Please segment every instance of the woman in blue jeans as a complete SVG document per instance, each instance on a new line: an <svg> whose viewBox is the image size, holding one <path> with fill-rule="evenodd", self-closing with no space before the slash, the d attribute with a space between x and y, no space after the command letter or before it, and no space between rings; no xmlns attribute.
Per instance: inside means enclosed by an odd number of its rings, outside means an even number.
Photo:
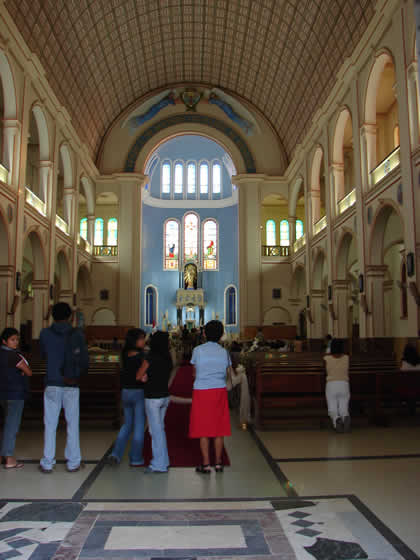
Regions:
<svg viewBox="0 0 420 560"><path fill-rule="evenodd" d="M24 467L23 463L17 461L14 456L16 437L19 430L24 406L24 401L28 393L28 381L27 376L31 376L32 372L26 360L17 350L19 342L19 334L17 330L13 328L5 328L1 336L0 361L0 399L2 407L4 411L4 422L0 453L0 460L6 469L16 469Z"/></svg>
<svg viewBox="0 0 420 560"><path fill-rule="evenodd" d="M120 463L129 439L132 433L131 447L129 457L131 467L138 467L143 465L143 449L145 418L144 385L148 375L144 374L137 379L137 375L144 361L145 332L140 329L130 329L127 333L125 343L121 355L121 393L124 415L124 423L120 430L112 451L108 458L108 464L116 466Z"/></svg>
<svg viewBox="0 0 420 560"><path fill-rule="evenodd" d="M169 349L169 336L167 332L158 331L152 335L150 342L150 353L147 355L142 367L139 371L137 378L142 379L147 370L147 381L145 387L145 403L149 429L152 441L152 459L149 465L145 470L145 473L162 473L168 471L169 461L164 421L170 398L168 388L169 380L173 365Z"/></svg>

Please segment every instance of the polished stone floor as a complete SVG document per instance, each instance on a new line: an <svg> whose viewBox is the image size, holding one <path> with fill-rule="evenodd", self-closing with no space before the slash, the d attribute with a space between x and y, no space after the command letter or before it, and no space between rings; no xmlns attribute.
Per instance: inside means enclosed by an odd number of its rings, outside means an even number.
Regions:
<svg viewBox="0 0 420 560"><path fill-rule="evenodd" d="M419 517L420 487L420 426L377 428L364 426L353 430L351 434L337 434L330 431L305 429L258 432L234 430L226 445L231 464L222 475L202 476L187 468L175 468L162 475L144 475L141 469L130 469L126 458L118 469L107 466L104 459L116 435L114 430L81 430L81 441L86 467L78 473L67 474L63 457L65 431L59 431L57 450L58 463L53 475L43 475L36 469L42 449L42 433L38 430L23 431L18 438L17 456L25 461L25 467L17 471L1 471L0 480L0 559L17 558L36 560L46 559L151 558L207 558L308 559L331 560L362 558L374 560L414 560L420 553Z"/></svg>

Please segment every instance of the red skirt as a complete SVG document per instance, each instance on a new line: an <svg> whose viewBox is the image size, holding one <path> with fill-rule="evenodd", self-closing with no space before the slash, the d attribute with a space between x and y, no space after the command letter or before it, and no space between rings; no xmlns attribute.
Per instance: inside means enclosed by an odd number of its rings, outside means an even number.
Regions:
<svg viewBox="0 0 420 560"><path fill-rule="evenodd" d="M193 390L190 419L189 438L211 437L222 437L231 435L230 418L226 388L216 388L218 389Z"/></svg>

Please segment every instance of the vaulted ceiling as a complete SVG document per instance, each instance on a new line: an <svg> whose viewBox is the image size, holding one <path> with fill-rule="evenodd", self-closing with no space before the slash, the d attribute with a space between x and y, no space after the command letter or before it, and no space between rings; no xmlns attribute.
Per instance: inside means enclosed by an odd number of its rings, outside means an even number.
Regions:
<svg viewBox="0 0 420 560"><path fill-rule="evenodd" d="M75 128L95 159L105 133L117 116L134 101L156 89L181 83L204 84L220 88L242 97L263 113L276 131L290 160L296 144L302 140L316 110L325 100L334 84L339 66L352 52L374 13L375 0L6 0L6 6L28 45L40 58L54 92L70 114Z"/></svg>

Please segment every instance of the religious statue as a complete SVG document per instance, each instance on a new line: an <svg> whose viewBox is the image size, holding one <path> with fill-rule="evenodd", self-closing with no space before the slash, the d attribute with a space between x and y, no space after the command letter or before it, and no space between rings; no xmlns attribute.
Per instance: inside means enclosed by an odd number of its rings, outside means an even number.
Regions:
<svg viewBox="0 0 420 560"><path fill-rule="evenodd" d="M187 264L184 270L184 289L196 289L197 287L197 270L195 265L191 263Z"/></svg>

